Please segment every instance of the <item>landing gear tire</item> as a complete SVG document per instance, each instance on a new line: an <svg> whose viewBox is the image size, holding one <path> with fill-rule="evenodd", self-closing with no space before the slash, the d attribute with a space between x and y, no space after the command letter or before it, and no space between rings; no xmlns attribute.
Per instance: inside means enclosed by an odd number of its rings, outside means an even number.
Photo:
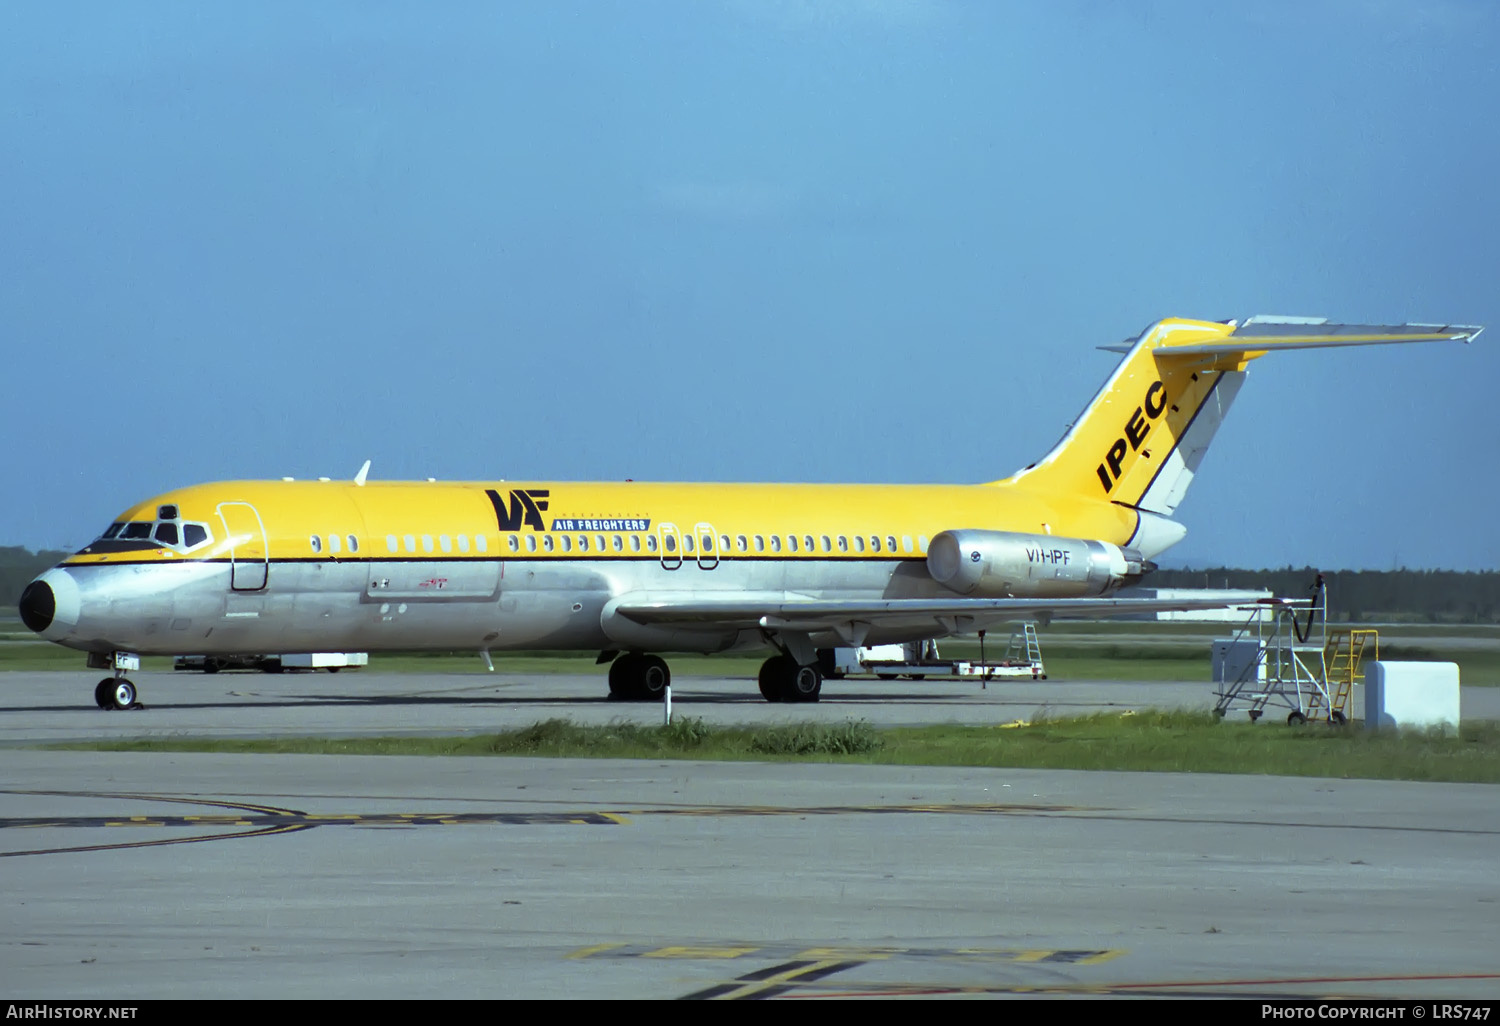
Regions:
<svg viewBox="0 0 1500 1026"><path fill-rule="evenodd" d="M670 683L670 671L664 660L654 654L642 657L637 679L637 697L642 700L659 700Z"/></svg>
<svg viewBox="0 0 1500 1026"><path fill-rule="evenodd" d="M610 697L620 700L641 701L660 699L670 683L670 670L664 660L654 655L627 654L616 658L610 667L608 675Z"/></svg>
<svg viewBox="0 0 1500 1026"><path fill-rule="evenodd" d="M136 707L138 694L134 684L126 678L105 678L96 685L94 696L99 708L107 710L127 710Z"/></svg>
<svg viewBox="0 0 1500 1026"><path fill-rule="evenodd" d="M785 663L795 667L795 662L785 655L772 657L763 663L758 676L759 689L764 699L768 702L777 703L783 700L782 681L786 672Z"/></svg>
<svg viewBox="0 0 1500 1026"><path fill-rule="evenodd" d="M758 681L762 696L769 702L815 702L819 700L823 676L815 665L801 666L790 656L778 655L766 660L760 670Z"/></svg>
<svg viewBox="0 0 1500 1026"><path fill-rule="evenodd" d="M610 697L619 700L629 700L633 698L631 685L637 671L636 667L640 660L640 656L629 654L618 656L611 664L608 671L608 682Z"/></svg>
<svg viewBox="0 0 1500 1026"><path fill-rule="evenodd" d="M818 702L820 695L822 676L816 666L797 666L785 685L784 700L790 702Z"/></svg>

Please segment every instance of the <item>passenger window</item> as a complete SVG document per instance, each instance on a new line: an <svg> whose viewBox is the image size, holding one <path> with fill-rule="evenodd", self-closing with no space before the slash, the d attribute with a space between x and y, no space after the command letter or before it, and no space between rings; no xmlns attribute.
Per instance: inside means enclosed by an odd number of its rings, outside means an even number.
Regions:
<svg viewBox="0 0 1500 1026"><path fill-rule="evenodd" d="M865 548L863 536L854 536L854 543L855 551L862 553ZM841 550L844 546L844 539L840 536L840 544Z"/></svg>
<svg viewBox="0 0 1500 1026"><path fill-rule="evenodd" d="M207 541L207 531L201 524L189 523L183 527L184 543L189 549Z"/></svg>
<svg viewBox="0 0 1500 1026"><path fill-rule="evenodd" d="M757 534L754 538L754 547L755 551L760 552L764 551L765 545L763 536Z"/></svg>
<svg viewBox="0 0 1500 1026"><path fill-rule="evenodd" d="M596 535L595 539L597 552L598 551L602 553L606 551L607 547L605 536L601 534L602 535Z"/></svg>
<svg viewBox="0 0 1500 1026"><path fill-rule="evenodd" d="M892 553L897 553L897 544L894 536L887 536L886 539L888 550Z"/></svg>
<svg viewBox="0 0 1500 1026"><path fill-rule="evenodd" d="M507 539L509 548L512 552L518 551L519 547L519 540L515 534L510 534ZM467 551L467 541L466 536L460 536L460 547L462 551Z"/></svg>
<svg viewBox="0 0 1500 1026"><path fill-rule="evenodd" d="M676 551L676 539L669 535L664 538L665 550L670 553Z"/></svg>
<svg viewBox="0 0 1500 1026"><path fill-rule="evenodd" d="M908 553L912 551L912 541L910 536L902 536L903 550Z"/></svg>
<svg viewBox="0 0 1500 1026"><path fill-rule="evenodd" d="M748 551L748 540L746 535L738 535L736 539L738 551L743 552Z"/></svg>
<svg viewBox="0 0 1500 1026"><path fill-rule="evenodd" d="M357 553L359 549L357 537L351 534L352 535L347 536L348 551L352 553Z"/></svg>
<svg viewBox="0 0 1500 1026"><path fill-rule="evenodd" d="M460 553L468 553L470 549L469 537L465 534L462 534L457 537L457 548ZM511 550L515 552L517 545L515 535L510 535Z"/></svg>
<svg viewBox="0 0 1500 1026"><path fill-rule="evenodd" d="M310 536L310 543L312 551L316 553L321 552L322 546L321 538L316 535ZM157 532L160 533L160 528Z"/></svg>
<svg viewBox="0 0 1500 1026"><path fill-rule="evenodd" d="M397 552L397 538L393 535L387 535L386 542L387 542L388 552L393 553Z"/></svg>
<svg viewBox="0 0 1500 1026"><path fill-rule="evenodd" d="M566 535L561 535L559 538L560 551L567 552L571 551L571 538Z"/></svg>
<svg viewBox="0 0 1500 1026"><path fill-rule="evenodd" d="M814 540L813 536L804 536L804 546L806 551L810 552L814 551Z"/></svg>
<svg viewBox="0 0 1500 1026"><path fill-rule="evenodd" d="M641 543L639 535L630 535L630 541L631 551L638 552L641 550Z"/></svg>
<svg viewBox="0 0 1500 1026"><path fill-rule="evenodd" d="M870 542L871 552L881 552L881 540L879 536L871 536Z"/></svg>
<svg viewBox="0 0 1500 1026"><path fill-rule="evenodd" d="M543 537L543 549L548 552L552 552L554 548L554 538L550 534Z"/></svg>
<svg viewBox="0 0 1500 1026"><path fill-rule="evenodd" d="M403 543L405 551L409 553L413 553L416 551L415 538L413 535L408 534L403 536Z"/></svg>
<svg viewBox="0 0 1500 1026"><path fill-rule="evenodd" d="M434 546L432 536L423 534L422 539L422 547L424 552L429 553L433 552Z"/></svg>
<svg viewBox="0 0 1500 1026"><path fill-rule="evenodd" d="M450 553L452 550L452 545L450 536L444 535L439 536L439 543L441 550L445 553Z"/></svg>
<svg viewBox="0 0 1500 1026"><path fill-rule="evenodd" d="M537 548L536 535L526 535L526 547L528 552L535 552Z"/></svg>
<svg viewBox="0 0 1500 1026"><path fill-rule="evenodd" d="M683 543L684 551L691 554L694 550L694 542L692 534L685 534L683 538Z"/></svg>
<svg viewBox="0 0 1500 1026"><path fill-rule="evenodd" d="M646 543L648 552L657 552L657 541L655 535L647 536Z"/></svg>
<svg viewBox="0 0 1500 1026"><path fill-rule="evenodd" d="M798 540L795 534L787 537L787 546L789 552L798 552Z"/></svg>
<svg viewBox="0 0 1500 1026"><path fill-rule="evenodd" d="M770 548L772 552L777 552L781 551L781 540L779 536L772 535L770 538Z"/></svg>
<svg viewBox="0 0 1500 1026"><path fill-rule="evenodd" d="M169 545L178 545L178 532L177 525L173 523L159 523L155 529L155 539L159 542Z"/></svg>
<svg viewBox="0 0 1500 1026"><path fill-rule="evenodd" d="M621 535L616 534L611 536L612 545L614 552L623 552L623 540Z"/></svg>
<svg viewBox="0 0 1500 1026"><path fill-rule="evenodd" d="M714 549L714 539L712 535L705 534L701 536L702 551L706 553L711 553Z"/></svg>
<svg viewBox="0 0 1500 1026"><path fill-rule="evenodd" d="M340 537L335 534L329 536L328 542L330 553L336 553L340 551Z"/></svg>
<svg viewBox="0 0 1500 1026"><path fill-rule="evenodd" d="M478 552L483 553L487 552L487 539L485 535L481 534L475 536L475 546Z"/></svg>
<svg viewBox="0 0 1500 1026"><path fill-rule="evenodd" d="M580 535L578 538L578 547L580 552L586 552L589 548L589 540L586 535Z"/></svg>
<svg viewBox="0 0 1500 1026"><path fill-rule="evenodd" d="M929 539L925 536L919 536L918 540L920 547L919 551L924 552L928 549Z"/></svg>

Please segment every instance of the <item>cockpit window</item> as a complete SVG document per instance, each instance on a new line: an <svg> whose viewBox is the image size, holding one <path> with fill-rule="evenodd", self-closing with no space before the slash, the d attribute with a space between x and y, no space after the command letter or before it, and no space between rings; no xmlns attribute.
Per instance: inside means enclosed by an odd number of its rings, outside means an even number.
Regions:
<svg viewBox="0 0 1500 1026"><path fill-rule="evenodd" d="M79 555L112 552L143 551L162 548L170 548L181 553L189 552L212 541L212 534L207 525L202 523L185 523L178 519L154 521L113 522L100 537L80 551ZM159 511L180 512L176 505L159 506Z"/></svg>
<svg viewBox="0 0 1500 1026"><path fill-rule="evenodd" d="M163 520L176 520L179 516L177 505L168 505L163 505L158 507L158 519Z"/></svg>

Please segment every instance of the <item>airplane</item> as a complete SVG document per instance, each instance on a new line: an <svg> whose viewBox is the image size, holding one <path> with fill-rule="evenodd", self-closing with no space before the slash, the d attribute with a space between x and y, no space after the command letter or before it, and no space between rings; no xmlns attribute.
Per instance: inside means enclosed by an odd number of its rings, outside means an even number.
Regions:
<svg viewBox="0 0 1500 1026"><path fill-rule="evenodd" d="M499 651L548 649L598 651L613 698L658 699L671 682L663 653L770 652L757 678L768 702L817 702L831 648L916 641L977 631L1016 619L1225 606L1222 601L1127 598L1116 593L1155 569L1154 560L1187 533L1173 517L1253 360L1275 350L1476 339L1480 325L1338 325L1322 319L1256 316L1242 321L1161 320L1120 346L1100 347L1125 354L1117 368L1050 453L1007 478L972 485L883 485L370 481L368 461L351 481L232 481L181 488L130 507L113 520L101 536L28 584L18 606L25 625L45 639L86 653L89 667L114 670L94 690L100 709L139 708L137 688L126 676L144 654L439 650Z"/></svg>

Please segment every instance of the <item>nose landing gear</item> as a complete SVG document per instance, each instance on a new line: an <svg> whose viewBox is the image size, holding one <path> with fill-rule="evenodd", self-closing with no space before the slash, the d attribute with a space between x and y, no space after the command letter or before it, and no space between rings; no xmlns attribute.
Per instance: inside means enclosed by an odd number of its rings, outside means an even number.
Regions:
<svg viewBox="0 0 1500 1026"><path fill-rule="evenodd" d="M101 679L94 689L94 697L97 707L106 710L127 710L145 708L139 701L136 686L124 676L126 671L139 669L139 657L131 653L115 652L107 657L90 654L89 663L91 667L101 666L114 668L114 676Z"/></svg>

